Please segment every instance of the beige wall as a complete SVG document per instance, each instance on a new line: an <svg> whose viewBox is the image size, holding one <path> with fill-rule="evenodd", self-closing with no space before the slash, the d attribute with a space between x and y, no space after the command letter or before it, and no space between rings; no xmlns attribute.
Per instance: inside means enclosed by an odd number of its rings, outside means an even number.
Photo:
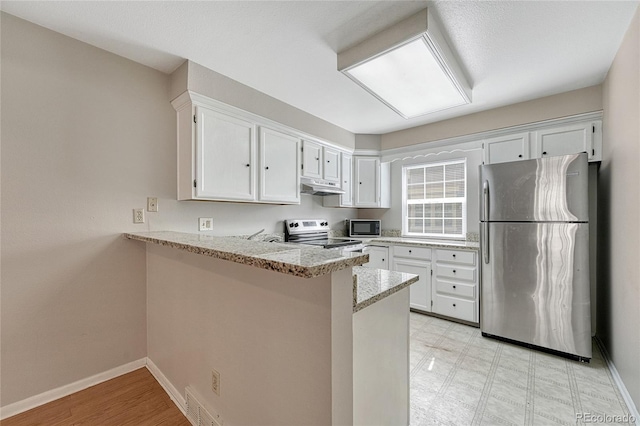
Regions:
<svg viewBox="0 0 640 426"><path fill-rule="evenodd" d="M175 97L187 89L275 121L323 139L329 142L353 149L355 145L355 134L274 98L207 68L191 61L187 61L187 87L184 87L185 82L183 65L175 71L172 92Z"/></svg>
<svg viewBox="0 0 640 426"><path fill-rule="evenodd" d="M640 9L635 15L603 85L604 118L603 122L604 144L603 160L600 171L599 190L600 197L599 210L599 258L603 260L599 268L599 284L598 291L599 305L597 334L601 337L620 375L636 406L640 407L640 266L639 258L640 248L640 166Z"/></svg>
<svg viewBox="0 0 640 426"><path fill-rule="evenodd" d="M381 135L367 134L355 134L355 148L361 150L372 150L381 151Z"/></svg>
<svg viewBox="0 0 640 426"><path fill-rule="evenodd" d="M602 110L602 89L600 85L586 88L484 111L460 117L382 135L382 146L383 150L439 140L540 121Z"/></svg>
<svg viewBox="0 0 640 426"><path fill-rule="evenodd" d="M341 227L345 218L355 217L355 209L323 209L321 197L303 196L300 206L176 201L175 112L171 106L171 80L168 75L2 13L1 32L1 140L1 265L1 407L141 358L146 355L145 251L140 245L121 239L121 232L169 229L197 233L197 217L214 217L214 234L223 235L254 232L264 227L267 232L283 232L282 219L298 217L327 217L335 230ZM159 197L159 213L146 213L146 224L133 225L131 209L145 207L147 195Z"/></svg>
<svg viewBox="0 0 640 426"><path fill-rule="evenodd" d="M245 265L214 259L149 243L147 256L148 290L148 325L149 357L160 369L178 392L183 393L186 386L192 387L208 409L220 414L226 425L309 425L350 424L353 418L352 401L353 384L352 379L352 280L351 268L314 278L306 279ZM211 369L220 372L220 396L211 391ZM144 248L143 243L131 243Z"/></svg>

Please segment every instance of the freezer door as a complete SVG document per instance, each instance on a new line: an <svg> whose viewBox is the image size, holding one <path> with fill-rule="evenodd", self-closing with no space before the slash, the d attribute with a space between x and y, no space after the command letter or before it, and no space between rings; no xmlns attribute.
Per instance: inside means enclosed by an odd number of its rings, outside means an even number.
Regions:
<svg viewBox="0 0 640 426"><path fill-rule="evenodd" d="M482 232L483 242L489 242L488 263L482 260L481 305L481 332L588 358L591 358L591 339L588 225L583 223L490 223L487 228L489 233Z"/></svg>
<svg viewBox="0 0 640 426"><path fill-rule="evenodd" d="M567 222L588 222L588 166L586 153L552 157L480 166L480 220L494 222L521 222L544 221Z"/></svg>

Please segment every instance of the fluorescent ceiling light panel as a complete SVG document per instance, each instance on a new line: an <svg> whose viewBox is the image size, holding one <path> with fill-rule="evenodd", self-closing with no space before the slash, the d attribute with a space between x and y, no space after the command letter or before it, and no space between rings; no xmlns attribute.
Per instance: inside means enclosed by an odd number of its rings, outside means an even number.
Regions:
<svg viewBox="0 0 640 426"><path fill-rule="evenodd" d="M443 37L426 9L351 48L338 54L338 69L344 73L392 109L405 118L410 118L466 104L471 101L471 89Z"/></svg>

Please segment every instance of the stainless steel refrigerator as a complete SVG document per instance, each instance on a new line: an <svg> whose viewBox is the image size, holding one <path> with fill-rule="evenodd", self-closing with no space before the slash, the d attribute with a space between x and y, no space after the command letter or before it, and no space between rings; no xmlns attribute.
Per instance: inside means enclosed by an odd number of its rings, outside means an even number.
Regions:
<svg viewBox="0 0 640 426"><path fill-rule="evenodd" d="M587 154L578 154L480 166L481 319L480 324L483 336L500 338L588 362L592 355L590 310L588 194L588 173Z"/></svg>

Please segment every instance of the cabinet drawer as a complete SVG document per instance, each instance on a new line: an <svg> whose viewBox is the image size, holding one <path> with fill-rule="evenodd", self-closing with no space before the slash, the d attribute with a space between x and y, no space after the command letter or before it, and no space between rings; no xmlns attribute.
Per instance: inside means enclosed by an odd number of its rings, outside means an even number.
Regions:
<svg viewBox="0 0 640 426"><path fill-rule="evenodd" d="M420 247L398 246L393 246L393 255L396 257L412 258L419 259L431 259L431 249L429 248Z"/></svg>
<svg viewBox="0 0 640 426"><path fill-rule="evenodd" d="M475 313L476 309L476 304L474 301L466 300L448 296L436 295L434 306L435 307L434 312L439 314L472 322L477 322Z"/></svg>
<svg viewBox="0 0 640 426"><path fill-rule="evenodd" d="M439 293L444 293L452 296L469 298L475 300L476 296L476 285L470 284L465 284L443 280L438 279L436 282L436 291Z"/></svg>
<svg viewBox="0 0 640 426"><path fill-rule="evenodd" d="M452 278L458 280L463 280L473 282L475 282L475 273L476 269L468 267L451 265L443 265L438 263L436 269L436 276L441 277Z"/></svg>
<svg viewBox="0 0 640 426"><path fill-rule="evenodd" d="M457 250L437 250L436 256L438 261L445 261L451 263L457 263L471 265L475 265L475 252L471 251Z"/></svg>

